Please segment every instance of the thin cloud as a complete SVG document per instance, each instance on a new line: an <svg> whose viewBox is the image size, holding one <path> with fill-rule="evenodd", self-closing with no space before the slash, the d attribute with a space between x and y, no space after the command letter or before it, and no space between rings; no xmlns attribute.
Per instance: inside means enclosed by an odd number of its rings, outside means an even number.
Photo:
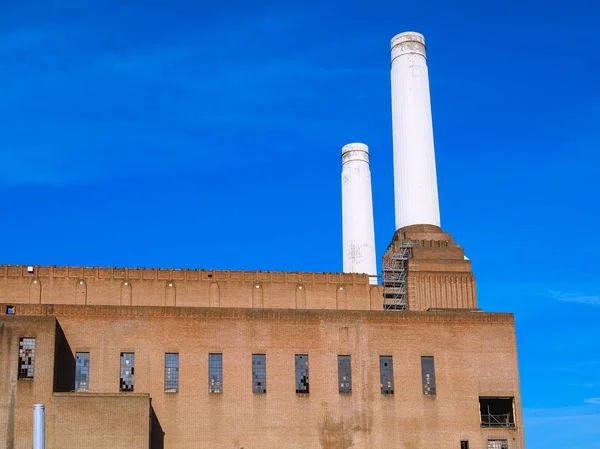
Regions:
<svg viewBox="0 0 600 449"><path fill-rule="evenodd" d="M550 290L549 292L549 296L560 301L567 302L583 304L592 305L600 305L600 295L586 295L584 294L570 293Z"/></svg>
<svg viewBox="0 0 600 449"><path fill-rule="evenodd" d="M584 403L589 404L600 405L600 397L596 397L594 398L589 398L584 400Z"/></svg>
<svg viewBox="0 0 600 449"><path fill-rule="evenodd" d="M219 19L205 27L183 27L167 37L149 34L144 39L127 35L130 23L116 17L114 31L104 42L97 37L104 34L105 24L87 11L81 22L63 23L59 26L43 23L18 25L0 38L0 59L7 61L6 70L0 72L0 83L5 86L4 113L0 113L0 149L6 157L0 168L0 178L4 184L72 184L110 177L142 175L167 170L176 172L203 169L223 159L244 163L248 148L266 140L276 142L276 151L293 151L309 138L331 127L332 120L347 120L344 113L357 121L348 127L369 126L351 110L360 106L359 96L369 97L369 86L387 86L386 70L350 61L336 62L322 56L333 50L325 45L307 50L296 45L298 21L312 19L314 15L300 18L296 11L278 9L254 13L241 21ZM261 144L263 157L268 157L269 146ZM343 88L345 82L354 85L351 89Z"/></svg>

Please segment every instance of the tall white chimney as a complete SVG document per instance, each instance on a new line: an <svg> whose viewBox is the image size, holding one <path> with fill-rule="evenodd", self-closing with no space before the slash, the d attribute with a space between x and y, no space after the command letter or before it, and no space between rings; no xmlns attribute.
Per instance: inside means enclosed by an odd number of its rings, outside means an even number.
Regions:
<svg viewBox="0 0 600 449"><path fill-rule="evenodd" d="M377 276L372 198L371 181L369 162L369 154L367 145L360 143L353 143L343 146L342 151L342 196L343 242L343 272L348 273L361 273L370 275L370 284L377 284Z"/></svg>
<svg viewBox="0 0 600 449"><path fill-rule="evenodd" d="M428 224L440 226L440 219L434 150L428 71L426 60L426 49L423 35L415 32L406 32L396 35L391 41L391 73L394 175L396 229L415 224Z"/></svg>

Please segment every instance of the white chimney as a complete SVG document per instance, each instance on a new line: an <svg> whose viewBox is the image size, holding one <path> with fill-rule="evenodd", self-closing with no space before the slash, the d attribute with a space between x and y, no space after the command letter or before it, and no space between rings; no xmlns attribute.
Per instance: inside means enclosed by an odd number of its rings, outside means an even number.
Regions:
<svg viewBox="0 0 600 449"><path fill-rule="evenodd" d="M415 224L428 224L440 226L440 221L431 111L426 51L423 35L415 32L407 32L396 35L391 41L391 75L395 203L396 221L396 229Z"/></svg>
<svg viewBox="0 0 600 449"><path fill-rule="evenodd" d="M370 275L370 284L377 284L377 276L372 199L371 181L368 149L367 145L360 143L354 143L343 146L342 151L342 196L343 242L343 272L348 273L360 273Z"/></svg>
<svg viewBox="0 0 600 449"><path fill-rule="evenodd" d="M42 404L34 404L33 429L33 449L45 449L45 406Z"/></svg>

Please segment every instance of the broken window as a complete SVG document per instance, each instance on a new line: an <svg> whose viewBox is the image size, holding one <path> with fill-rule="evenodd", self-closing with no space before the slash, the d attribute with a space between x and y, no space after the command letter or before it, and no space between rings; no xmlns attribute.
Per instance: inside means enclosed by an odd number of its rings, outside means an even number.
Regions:
<svg viewBox="0 0 600 449"><path fill-rule="evenodd" d="M466 440L462 440L460 443L460 449L469 449L469 441Z"/></svg>
<svg viewBox="0 0 600 449"><path fill-rule="evenodd" d="M295 357L295 373L296 389L296 393L303 394L309 394L309 378L308 355L306 354L297 355Z"/></svg>
<svg viewBox="0 0 600 449"><path fill-rule="evenodd" d="M120 392L134 392L134 370L135 354L130 352L123 352L120 356Z"/></svg>
<svg viewBox="0 0 600 449"><path fill-rule="evenodd" d="M340 394L352 394L352 386L351 363L351 356L347 355L338 355L338 385Z"/></svg>
<svg viewBox="0 0 600 449"><path fill-rule="evenodd" d="M211 353L209 356L209 393L220 394L222 393L222 354Z"/></svg>
<svg viewBox="0 0 600 449"><path fill-rule="evenodd" d="M515 424L513 408L513 397L480 397L479 399L480 405L481 427L503 427L501 428L515 427Z"/></svg>
<svg viewBox="0 0 600 449"><path fill-rule="evenodd" d="M393 361L392 356L380 356L380 376L381 394L394 394L394 388L393 365Z"/></svg>
<svg viewBox="0 0 600 449"><path fill-rule="evenodd" d="M174 393L178 392L179 376L179 353L165 353L165 363L164 384L164 388L165 392L170 393Z"/></svg>
<svg viewBox="0 0 600 449"><path fill-rule="evenodd" d="M89 387L89 374L90 352L76 352L75 357L75 383L74 390L78 392L84 391L88 391Z"/></svg>
<svg viewBox="0 0 600 449"><path fill-rule="evenodd" d="M35 338L19 338L19 364L18 379L34 379L35 346Z"/></svg>
<svg viewBox="0 0 600 449"><path fill-rule="evenodd" d="M422 377L423 393L427 395L435 395L436 393L435 373L434 360L434 356L421 356Z"/></svg>
<svg viewBox="0 0 600 449"><path fill-rule="evenodd" d="M487 444L487 448L490 449L508 449L508 440L504 439L490 439Z"/></svg>
<svg viewBox="0 0 600 449"><path fill-rule="evenodd" d="M266 354L252 354L252 387L253 393L261 394L266 393Z"/></svg>

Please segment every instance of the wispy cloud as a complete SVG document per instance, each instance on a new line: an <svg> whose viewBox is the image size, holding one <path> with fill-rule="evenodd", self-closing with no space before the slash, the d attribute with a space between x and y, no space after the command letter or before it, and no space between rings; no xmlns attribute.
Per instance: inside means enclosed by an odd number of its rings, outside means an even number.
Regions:
<svg viewBox="0 0 600 449"><path fill-rule="evenodd" d="M600 295L594 295L574 293L563 292L551 290L548 293L550 297L565 302L577 303L591 305L600 305Z"/></svg>
<svg viewBox="0 0 600 449"><path fill-rule="evenodd" d="M0 80L4 87L3 110L0 114L0 148L4 161L0 168L1 183L68 184L114 176L132 176L160 171L197 171L220 161L243 164L251 157L273 158L281 151L293 151L291 141L301 147L312 136L327 132L333 120L349 120L348 127L369 127L369 119L358 113L369 97L368 85L387 85L386 70L353 60L335 62L324 56L333 50L334 42L313 46L297 46L298 37L304 30L302 23L316 18L316 10L300 12L280 7L263 11L254 9L242 14L244 21L231 17L217 17L199 24L189 20L165 35L159 15L130 22L137 10L120 10L115 16L96 18L92 10L78 10L81 20L53 22L11 23L11 29L0 34L0 59L6 62ZM263 151L249 153L246 148L259 146ZM353 37L345 38L346 45L354 47ZM171 16L170 20L180 20L180 13ZM107 23L112 24L111 33L106 34Z"/></svg>
<svg viewBox="0 0 600 449"><path fill-rule="evenodd" d="M579 406L571 406L542 408L524 408L524 413L529 424L532 422L541 422L545 420L564 420L575 419L583 417L587 417L600 420L600 408L588 405L581 405ZM594 401L600 399L600 398L591 398L584 401L587 404L596 405L600 403ZM594 402L587 402L591 400ZM598 429L600 432L600 427Z"/></svg>
<svg viewBox="0 0 600 449"><path fill-rule="evenodd" d="M584 400L585 403L588 404L600 405L600 397L595 397L593 398L589 398Z"/></svg>

